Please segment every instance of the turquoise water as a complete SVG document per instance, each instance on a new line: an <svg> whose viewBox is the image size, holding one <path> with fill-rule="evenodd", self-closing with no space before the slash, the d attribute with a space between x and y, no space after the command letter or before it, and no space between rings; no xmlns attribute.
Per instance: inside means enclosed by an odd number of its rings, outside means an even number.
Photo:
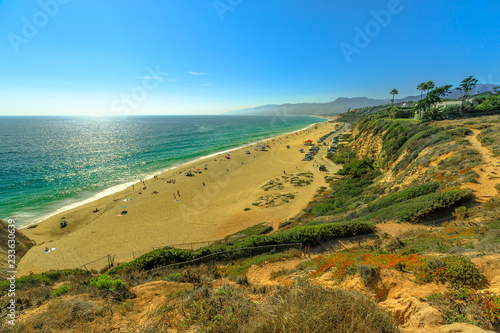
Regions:
<svg viewBox="0 0 500 333"><path fill-rule="evenodd" d="M139 179L191 160L279 134L300 129L323 120L314 117L298 116L137 116L124 118L42 117L0 117L0 219L13 218L21 226L40 221L52 214L120 190Z"/></svg>

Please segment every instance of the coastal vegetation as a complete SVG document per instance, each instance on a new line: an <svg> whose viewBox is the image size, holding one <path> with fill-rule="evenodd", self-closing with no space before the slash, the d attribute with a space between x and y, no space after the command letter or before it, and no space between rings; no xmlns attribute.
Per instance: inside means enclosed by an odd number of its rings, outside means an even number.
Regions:
<svg viewBox="0 0 500 333"><path fill-rule="evenodd" d="M460 98L449 99L447 98L452 91L453 85L450 84L437 87L433 81L423 82L417 86L417 90L420 91L420 100L416 101L405 101L394 104L394 97L397 93L397 89L393 89L390 94L393 95L390 105L381 105L355 109L349 111L340 115L337 120L343 122L347 122L353 125L367 115L378 114L382 112L393 118L413 118L425 121L465 118L473 116L476 117L496 112L500 112L500 87L493 87L491 91L482 92L475 93L474 90L478 82L473 76L469 76L460 82L456 87L455 98L458 93ZM449 105L445 105L441 103L451 101L457 101Z"/></svg>
<svg viewBox="0 0 500 333"><path fill-rule="evenodd" d="M318 332L397 332L402 325L409 325L411 316L418 316L418 310L403 319L388 301L399 302L385 286L406 285L421 291L421 296L408 298L408 308L425 305L443 320L439 324L466 323L490 330L498 330L500 322L500 297L490 290L499 261L500 243L500 202L499 195L481 199L470 187L484 181L484 154L472 143L472 136L494 156L500 156L500 122L496 117L426 122L394 118L393 111L382 108L361 118L351 134L342 137L336 154L329 156L332 162L343 165L337 175L328 178L324 187L300 218L287 220L276 229L264 223L241 231L216 244L196 250L169 248L157 249L131 261L100 272L81 270L56 271L22 277L16 281L17 296L23 310L44 306L41 310L22 319L14 331L76 330L79 325L86 325L87 331L97 332L109 327L109 322L121 322L138 332L175 331L234 332L287 332L291 331ZM272 179L262 187L270 193L278 186L304 186L310 175L302 174ZM0 282L0 295L6 296L10 283ZM391 228L402 228L398 233L391 233ZM1 297L2 309L7 298ZM145 313L144 304L149 304Z"/></svg>

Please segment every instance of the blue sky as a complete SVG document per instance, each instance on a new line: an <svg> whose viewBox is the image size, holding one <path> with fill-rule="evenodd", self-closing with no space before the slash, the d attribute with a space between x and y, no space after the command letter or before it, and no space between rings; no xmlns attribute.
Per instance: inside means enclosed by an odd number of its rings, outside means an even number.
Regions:
<svg viewBox="0 0 500 333"><path fill-rule="evenodd" d="M260 105L303 102L328 102L340 97L390 98L388 92L395 88L399 89L400 97L419 94L415 87L423 81L433 80L438 84L458 84L465 76L474 75L482 83L500 83L500 40L498 36L500 17L500 1L429 1L391 0L387 1L269 0L152 0L141 1L49 0L34 1L0 0L0 115L39 115L210 114Z"/></svg>

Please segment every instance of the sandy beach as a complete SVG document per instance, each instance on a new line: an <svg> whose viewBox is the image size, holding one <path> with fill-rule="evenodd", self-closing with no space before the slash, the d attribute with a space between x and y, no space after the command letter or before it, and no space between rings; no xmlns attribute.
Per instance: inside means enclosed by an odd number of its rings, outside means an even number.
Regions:
<svg viewBox="0 0 500 333"><path fill-rule="evenodd" d="M18 276L56 269L76 268L109 254L115 259L115 263L128 261L157 247L162 247L174 244L216 240L262 222L277 226L281 222L298 214L313 200L319 188L326 185L325 176L336 172L340 168L324 158L328 147L323 145L313 161L302 161L303 155L298 149L308 150L303 141L309 139L315 142L321 136L335 129L336 122L323 122L296 133L279 136L265 142L271 147L265 151L257 150L256 144L229 152L230 160L223 154L196 161L168 171L142 183L138 182L127 189L65 212L53 216L31 228L21 230L37 244L23 258L18 267ZM97 268L105 264L107 259L103 259L88 267ZM329 172L318 171L318 164L325 164ZM185 175L187 171L202 171L191 177ZM59 227L63 216L68 224L65 228ZM45 248L56 249L45 253ZM334 138L328 137L327 144Z"/></svg>

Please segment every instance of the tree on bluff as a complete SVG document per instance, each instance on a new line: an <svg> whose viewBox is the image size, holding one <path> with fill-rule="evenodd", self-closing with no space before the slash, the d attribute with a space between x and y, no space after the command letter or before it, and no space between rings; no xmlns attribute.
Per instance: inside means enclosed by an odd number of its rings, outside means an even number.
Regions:
<svg viewBox="0 0 500 333"><path fill-rule="evenodd" d="M415 107L415 111L424 111L424 119L428 120L437 119L438 117L438 112L437 104L443 101L442 97L447 96L450 92L452 85L447 85L436 88L429 92L425 98L417 102Z"/></svg>

